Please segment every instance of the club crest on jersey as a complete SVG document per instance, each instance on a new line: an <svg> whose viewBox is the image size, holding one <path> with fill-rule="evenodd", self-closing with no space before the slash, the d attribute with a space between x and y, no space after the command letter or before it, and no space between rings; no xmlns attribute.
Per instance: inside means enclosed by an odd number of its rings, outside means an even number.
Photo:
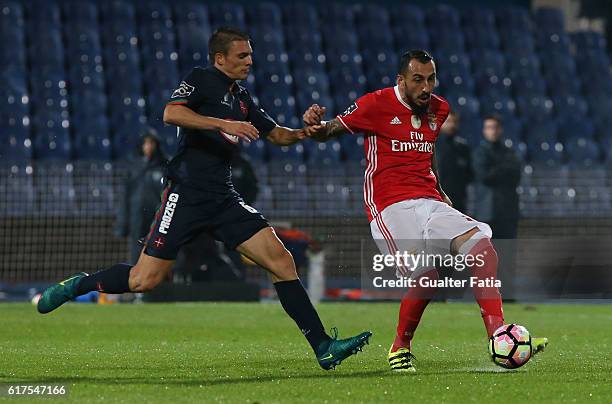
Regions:
<svg viewBox="0 0 612 404"><path fill-rule="evenodd" d="M248 114L248 106L241 100L240 99L239 103L242 114L246 117Z"/></svg>
<svg viewBox="0 0 612 404"><path fill-rule="evenodd" d="M354 103L348 107L341 115L343 117L344 117L352 113L356 110L358 109L358 105L355 103Z"/></svg>
<svg viewBox="0 0 612 404"><path fill-rule="evenodd" d="M188 84L184 81L182 81L179 86L173 93L170 98L175 98L180 97L182 98L187 97L192 94L192 93L195 89L195 87Z"/></svg>
<svg viewBox="0 0 612 404"><path fill-rule="evenodd" d="M411 123L414 129L419 129L421 126L421 121L420 117L416 116L417 115L412 115L411 119Z"/></svg>
<svg viewBox="0 0 612 404"><path fill-rule="evenodd" d="M430 129L434 131L437 129L437 125L436 116L435 114L428 114L429 125Z"/></svg>

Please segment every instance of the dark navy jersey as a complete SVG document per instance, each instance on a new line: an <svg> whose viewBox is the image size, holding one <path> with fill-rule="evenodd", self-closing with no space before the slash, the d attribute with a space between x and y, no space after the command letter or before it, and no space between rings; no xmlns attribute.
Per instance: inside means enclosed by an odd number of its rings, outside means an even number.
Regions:
<svg viewBox="0 0 612 404"><path fill-rule="evenodd" d="M275 121L262 109L255 104L247 90L215 67L205 67L196 67L180 84L171 95L168 104L183 105L201 115L228 120L249 121L263 136L276 127ZM179 141L177 153L168 166L167 177L172 181L203 189L214 194L222 194L233 191L231 180L231 162L239 147L239 138L221 131L209 130L197 130L179 127L178 131Z"/></svg>

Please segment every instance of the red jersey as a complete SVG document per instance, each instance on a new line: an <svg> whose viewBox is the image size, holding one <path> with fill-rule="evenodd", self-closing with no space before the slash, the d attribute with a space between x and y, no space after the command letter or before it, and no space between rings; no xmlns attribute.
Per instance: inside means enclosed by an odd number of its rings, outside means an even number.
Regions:
<svg viewBox="0 0 612 404"><path fill-rule="evenodd" d="M367 166L364 177L364 197L366 210L370 222L389 205L406 199L427 198L442 200L431 165L431 160L435 142L441 127L449 113L449 104L445 99L432 94L428 112L421 115L414 114L409 105L401 98L398 86L376 90L361 97L342 114L336 117L350 133L365 132L364 144Z"/></svg>

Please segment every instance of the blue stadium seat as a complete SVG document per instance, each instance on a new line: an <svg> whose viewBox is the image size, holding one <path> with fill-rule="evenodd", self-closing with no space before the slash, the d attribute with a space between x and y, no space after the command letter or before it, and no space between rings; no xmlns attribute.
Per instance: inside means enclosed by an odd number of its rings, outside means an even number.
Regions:
<svg viewBox="0 0 612 404"><path fill-rule="evenodd" d="M383 50L392 51L394 48L393 32L386 26L372 25L363 25L358 28L360 46L362 51L378 51Z"/></svg>
<svg viewBox="0 0 612 404"><path fill-rule="evenodd" d="M313 203L313 207L319 215L330 216L347 215L352 211L350 189L347 183L345 173L342 166L330 167L325 167L324 175L312 175L312 170L308 169L312 179L309 188L309 192L312 198Z"/></svg>
<svg viewBox="0 0 612 404"><path fill-rule="evenodd" d="M113 21L121 23L130 22L134 21L135 15L135 10L134 6L131 1L125 0L112 0L114 1L100 3L100 9L101 9L103 18L108 21Z"/></svg>
<svg viewBox="0 0 612 404"><path fill-rule="evenodd" d="M575 137L565 141L566 153L568 157L568 162L571 166L578 167L589 167L600 164L601 158L601 153L598 144L591 137Z"/></svg>
<svg viewBox="0 0 612 404"><path fill-rule="evenodd" d="M300 163L280 162L270 162L268 171L280 174L270 177L269 182L274 196L275 214L279 216L289 216L302 215L311 209L311 199L308 192L307 181L307 170L305 165Z"/></svg>
<svg viewBox="0 0 612 404"><path fill-rule="evenodd" d="M0 203L0 216L4 217L9 216L21 216L30 214L35 212L35 190L33 182L33 167L25 162L21 163L12 163L5 161L0 165L0 194L5 196Z"/></svg>
<svg viewBox="0 0 612 404"><path fill-rule="evenodd" d="M531 32L533 25L528 8L510 5L501 7L496 10L497 17L496 21L500 28L500 32L513 30L525 32Z"/></svg>
<svg viewBox="0 0 612 404"><path fill-rule="evenodd" d="M77 161L74 166L74 182L76 199L82 212L86 212L90 216L103 216L114 212L113 207L114 192L113 191L113 165L108 161Z"/></svg>
<svg viewBox="0 0 612 404"><path fill-rule="evenodd" d="M352 31L335 26L327 27L321 30L326 53L328 57L338 53L351 54L357 53L359 49L358 38L356 34Z"/></svg>
<svg viewBox="0 0 612 404"><path fill-rule="evenodd" d="M426 13L427 20L430 26L445 30L454 31L460 31L460 14L455 8L449 5L439 4L428 9Z"/></svg>
<svg viewBox="0 0 612 404"><path fill-rule="evenodd" d="M499 50L501 42L496 30L493 28L484 28L471 26L464 29L466 48L472 50Z"/></svg>
<svg viewBox="0 0 612 404"><path fill-rule="evenodd" d="M565 96L553 97L554 106L556 114L559 117L575 115L580 116L586 116L588 112L588 105L586 101L583 97L580 96L570 95Z"/></svg>
<svg viewBox="0 0 612 404"><path fill-rule="evenodd" d="M509 30L500 29L499 32L501 46L507 55L521 55L525 53L534 53L536 48L535 41L532 35L528 32L513 29Z"/></svg>
<svg viewBox="0 0 612 404"><path fill-rule="evenodd" d="M563 160L563 147L561 143L539 142L532 141L528 139L527 142L527 148L531 161L535 164L553 167L562 164Z"/></svg>
<svg viewBox="0 0 612 404"><path fill-rule="evenodd" d="M34 180L37 204L39 211L49 215L73 216L79 213L76 199L76 195L73 176L74 172L74 164L63 161L55 162L37 162L34 172Z"/></svg>
<svg viewBox="0 0 612 404"><path fill-rule="evenodd" d="M311 30L316 31L318 30L319 20L316 7L312 3L298 2L282 2L281 5L284 19L286 23L286 28L297 26L304 27Z"/></svg>
<svg viewBox="0 0 612 404"><path fill-rule="evenodd" d="M600 32L592 31L579 31L581 32L576 32L571 35L572 42L575 44L576 49L583 50L594 50L605 51L607 44L606 39Z"/></svg>
<svg viewBox="0 0 612 404"><path fill-rule="evenodd" d="M354 30L355 17L353 9L345 4L337 2L333 2L325 4L324 10L319 7L319 14L322 23L321 28L328 26L328 27L335 26L341 29L347 29Z"/></svg>
<svg viewBox="0 0 612 404"><path fill-rule="evenodd" d="M503 96L497 95L492 97L486 96L480 97L480 107L481 111L484 115L495 114L502 115L500 116L504 117L515 115L517 109L517 105L514 99L507 96Z"/></svg>
<svg viewBox="0 0 612 404"><path fill-rule="evenodd" d="M76 159L91 160L110 160L112 156L112 147L111 140L107 136L92 134L88 132L83 133L78 133L74 142L74 150Z"/></svg>
<svg viewBox="0 0 612 404"><path fill-rule="evenodd" d="M13 162L20 163L29 162L32 158L32 143L30 138L23 133L17 134L11 133L4 128L0 128L2 135L0 138L0 159L5 162Z"/></svg>
<svg viewBox="0 0 612 404"><path fill-rule="evenodd" d="M397 25L393 27L393 31L395 44L395 49L400 57L403 52L413 49L430 49L430 44L429 35L424 26L422 30L416 29L412 26L408 25Z"/></svg>
<svg viewBox="0 0 612 404"><path fill-rule="evenodd" d="M568 34L562 32L560 33L549 33L538 31L538 35L536 37L536 41L537 47L543 51L552 51L562 53L569 55L570 45L570 39Z"/></svg>
<svg viewBox="0 0 612 404"><path fill-rule="evenodd" d="M435 53L433 56L436 62L438 71L443 72L448 75L466 77L471 75L471 64L469 56L467 54L457 51L459 52L449 52L451 53L441 52Z"/></svg>
<svg viewBox="0 0 612 404"><path fill-rule="evenodd" d="M476 91L481 96L492 98L501 98L510 96L510 90L512 82L510 78L500 75L491 74L493 75L482 74L476 76Z"/></svg>
<svg viewBox="0 0 612 404"><path fill-rule="evenodd" d="M539 73L528 73L524 71L512 72L510 72L510 77L512 84L512 90L515 96L544 96L546 92L546 85L544 80Z"/></svg>
<svg viewBox="0 0 612 404"><path fill-rule="evenodd" d="M452 94L448 94L444 94L450 105L452 110L458 112L461 117L461 120L468 120L474 118L480 117L480 104L479 99L473 96L465 94L458 93Z"/></svg>
<svg viewBox="0 0 612 404"><path fill-rule="evenodd" d="M262 138L257 140L250 143L244 142L240 142L242 152L248 156L252 161L256 162L260 162L265 161L267 157L266 146L266 142Z"/></svg>
<svg viewBox="0 0 612 404"><path fill-rule="evenodd" d="M298 143L298 144L290 146L280 146L271 145L268 149L268 153L269 161L280 162L285 162L287 161L292 162L299 163L304 161L304 146Z"/></svg>
<svg viewBox="0 0 612 404"><path fill-rule="evenodd" d="M462 51L466 48L464 35L462 30L459 29L455 31L449 30L438 30L437 25L436 28L430 28L429 33L429 40L430 44L434 49L434 54L441 52L450 53L448 52Z"/></svg>
<svg viewBox="0 0 612 404"><path fill-rule="evenodd" d="M398 56L393 52L384 52L364 52L363 57L363 63L366 79L366 85L368 90L371 91L386 87L391 87L395 85L398 62Z"/></svg>
<svg viewBox="0 0 612 404"><path fill-rule="evenodd" d="M359 135L348 135L348 134L339 138L341 145L342 159L350 161L355 161L359 162L365 159L364 150L364 137Z"/></svg>
<svg viewBox="0 0 612 404"><path fill-rule="evenodd" d="M286 95L270 93L263 93L260 99L260 104L279 125L289 127L297 127L302 125L301 120L297 118L297 112L295 108L295 97Z"/></svg>
<svg viewBox="0 0 612 404"><path fill-rule="evenodd" d="M335 140L322 143L313 141L304 141L304 145L307 150L307 161L311 163L329 164L336 163L341 161L341 145L339 141Z"/></svg>
<svg viewBox="0 0 612 404"><path fill-rule="evenodd" d="M72 155L72 145L67 130L55 130L55 131L39 129L33 141L33 154L36 159L50 159L69 160Z"/></svg>
<svg viewBox="0 0 612 404"><path fill-rule="evenodd" d="M184 25L203 26L210 27L210 22L209 13L207 5L192 1L187 2L180 2L174 3L173 15L178 27L179 26Z"/></svg>
<svg viewBox="0 0 612 404"><path fill-rule="evenodd" d="M561 118L559 126L559 138L564 141L567 141L571 139L580 138L593 139L595 132L594 123L585 115L579 115L577 112Z"/></svg>
<svg viewBox="0 0 612 404"><path fill-rule="evenodd" d="M500 76L504 75L506 71L505 66L505 60L504 56L501 52L492 50L488 51L473 52L471 54L471 58L474 62L472 64L474 71L477 75L483 75L490 76L495 75Z"/></svg>
<svg viewBox="0 0 612 404"><path fill-rule="evenodd" d="M544 121L540 122L535 122L537 123L527 122L525 125L525 138L526 142L538 144L544 142L552 143L556 143L558 140L557 134L558 130L558 124L554 121Z"/></svg>
<svg viewBox="0 0 612 404"><path fill-rule="evenodd" d="M553 102L549 98L540 96L516 96L517 110L521 117L535 121L543 121L547 120L551 117L553 108Z"/></svg>
<svg viewBox="0 0 612 404"><path fill-rule="evenodd" d="M305 27L298 25L290 25L285 27L285 34L286 42L289 46L287 50L296 57L300 52L313 53L322 53L323 46L322 34L317 30L315 30L310 27Z"/></svg>
<svg viewBox="0 0 612 404"><path fill-rule="evenodd" d="M245 13L242 5L225 1L224 3L214 3L209 6L209 14L211 21L211 25L215 27L222 26L229 26L238 27L239 29L246 30L247 25L245 19Z"/></svg>
<svg viewBox="0 0 612 404"><path fill-rule="evenodd" d="M289 59L294 70L311 70L323 73L325 72L325 65L326 57L324 53L318 52L303 51L299 50L295 50L289 53Z"/></svg>
<svg viewBox="0 0 612 404"><path fill-rule="evenodd" d="M246 7L246 10L249 22L251 26L260 25L268 26L272 25L281 26L282 22L282 11L279 4L275 2L263 1L265 2L257 2Z"/></svg>
<svg viewBox="0 0 612 404"><path fill-rule="evenodd" d="M548 7L541 7L536 10L535 15L535 21L537 25L538 29L544 30L548 32L555 32L557 33L564 32L564 19L563 12L560 8Z"/></svg>

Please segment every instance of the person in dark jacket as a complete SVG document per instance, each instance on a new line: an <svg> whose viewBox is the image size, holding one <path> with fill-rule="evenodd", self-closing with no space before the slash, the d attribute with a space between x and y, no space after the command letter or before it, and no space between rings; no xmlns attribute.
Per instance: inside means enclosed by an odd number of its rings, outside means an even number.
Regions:
<svg viewBox="0 0 612 404"><path fill-rule="evenodd" d="M467 205L467 186L472 180L471 152L466 140L457 134L460 122L458 114L454 112L451 112L444 123L441 128L441 134L437 140L435 150L439 177L442 188L449 197L453 204L453 207L461 212L465 213Z"/></svg>
<svg viewBox="0 0 612 404"><path fill-rule="evenodd" d="M519 215L519 199L516 189L521 179L521 166L520 159L514 151L503 143L503 128L501 119L497 116L486 116L483 122L483 135L484 139L472 156L473 160L473 169L476 181L475 188L476 199L474 217L489 224L492 229L494 238L501 239L511 239L516 238Z"/></svg>
<svg viewBox="0 0 612 404"><path fill-rule="evenodd" d="M119 206L116 232L118 236L129 238L130 246L130 263L136 264L143 246L137 241L146 236L161 200L161 193L163 189L162 181L167 160L160 146L160 139L154 129L150 129L141 136L141 143L134 159L130 164L129 172L124 185L126 189L122 196L122 200Z"/></svg>

